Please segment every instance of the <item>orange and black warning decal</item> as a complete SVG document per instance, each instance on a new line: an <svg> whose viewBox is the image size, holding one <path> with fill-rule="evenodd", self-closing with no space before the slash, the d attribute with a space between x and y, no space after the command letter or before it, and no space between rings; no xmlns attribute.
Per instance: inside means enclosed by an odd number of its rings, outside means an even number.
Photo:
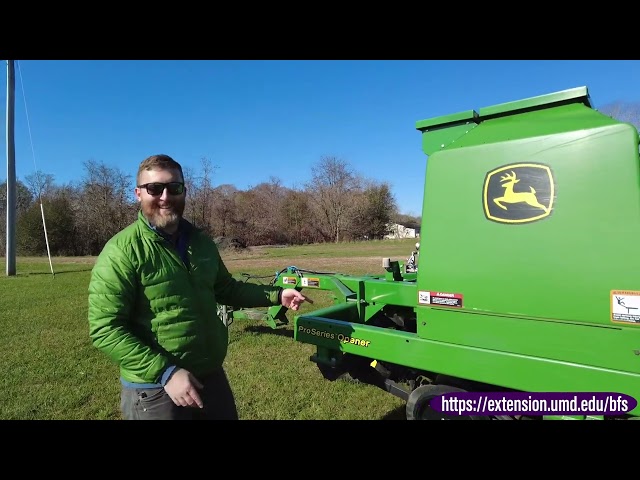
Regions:
<svg viewBox="0 0 640 480"><path fill-rule="evenodd" d="M640 325L640 291L620 290L611 290L610 306L611 322L631 325Z"/></svg>
<svg viewBox="0 0 640 480"><path fill-rule="evenodd" d="M301 285L304 287L320 287L320 279L318 278L313 278L303 277L301 280Z"/></svg>
<svg viewBox="0 0 640 480"><path fill-rule="evenodd" d="M553 210L556 193L555 181L551 168L547 165L535 163L514 163L496 168L486 174L483 187L482 199L484 213L487 219L495 222L509 224L519 224L533 222L549 216Z"/></svg>
<svg viewBox="0 0 640 480"><path fill-rule="evenodd" d="M425 291L418 291L418 303L427 305L448 307L457 308L463 308L463 295L459 293L447 292Z"/></svg>

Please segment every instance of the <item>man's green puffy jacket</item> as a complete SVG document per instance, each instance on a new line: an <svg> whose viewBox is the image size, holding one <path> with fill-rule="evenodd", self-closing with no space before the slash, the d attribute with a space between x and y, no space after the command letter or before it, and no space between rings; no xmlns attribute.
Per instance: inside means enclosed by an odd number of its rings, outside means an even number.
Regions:
<svg viewBox="0 0 640 480"><path fill-rule="evenodd" d="M188 269L173 245L149 227L140 212L138 220L117 234L107 242L92 271L89 288L88 307L89 335L94 345L119 365L123 380L138 383L157 383L168 366L175 365L187 369L197 376L211 372L222 365L227 352L228 330L217 315L217 303L239 307L269 306L278 304L278 287L245 283L234 279L223 263L216 245L207 235L184 220L182 222L188 233Z"/></svg>

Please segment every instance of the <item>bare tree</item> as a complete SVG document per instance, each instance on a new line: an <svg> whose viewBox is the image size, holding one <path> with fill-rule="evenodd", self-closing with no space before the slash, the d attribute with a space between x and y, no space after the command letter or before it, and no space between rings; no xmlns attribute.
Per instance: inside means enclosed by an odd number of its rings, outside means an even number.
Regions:
<svg viewBox="0 0 640 480"><path fill-rule="evenodd" d="M239 242L244 245L258 245L262 239L258 239L253 224L254 217L253 215L256 208L255 193L251 190L247 191L239 191L234 196L234 206L233 204L234 218L233 225L229 230L228 235Z"/></svg>
<svg viewBox="0 0 640 480"><path fill-rule="evenodd" d="M640 131L640 102L626 102L618 101L606 105L599 109L600 112L613 118L620 121L629 123L635 126Z"/></svg>
<svg viewBox="0 0 640 480"><path fill-rule="evenodd" d="M298 244L302 244L315 243L321 240L314 225L314 215L309 204L308 196L303 192L295 190L288 190L285 195L281 211L284 223L283 229L287 234L287 243Z"/></svg>
<svg viewBox="0 0 640 480"><path fill-rule="evenodd" d="M235 197L238 193L237 189L234 185L224 184L214 189L212 193L213 207L212 211L213 217L212 222L214 226L214 235L224 237L226 237L233 234L233 225L236 219L235 202Z"/></svg>
<svg viewBox="0 0 640 480"><path fill-rule="evenodd" d="M217 166L212 165L211 160L205 157L201 158L202 175L200 184L201 196L199 203L200 209L200 216L203 228L210 234L212 233L211 222L211 216L212 208L211 201L213 196L212 191L212 179L213 171Z"/></svg>
<svg viewBox="0 0 640 480"><path fill-rule="evenodd" d="M369 180L363 190L358 194L358 198L355 202L355 209L352 213L352 217L350 223L350 230L354 239L382 239L388 232L388 226L397 209L396 201L391 191L389 184L385 182L379 183Z"/></svg>
<svg viewBox="0 0 640 480"><path fill-rule="evenodd" d="M212 178L214 169L220 168L212 164L211 160L206 157L201 157L201 170L200 175L196 175L191 168L183 170L186 185L189 197L189 204L187 218L196 226L204 230L212 236L213 232L212 218L213 186Z"/></svg>
<svg viewBox="0 0 640 480"><path fill-rule="evenodd" d="M135 219L136 206L131 196L132 188L131 176L125 174L121 171L94 160L89 160L84 163L86 173L78 189L79 196L73 206L80 235L84 237L89 254L95 254L100 251L108 239Z"/></svg>
<svg viewBox="0 0 640 480"><path fill-rule="evenodd" d="M35 199L50 196L55 188L54 176L50 174L46 174L40 171L36 171L35 173L30 174L25 177L26 184Z"/></svg>
<svg viewBox="0 0 640 480"><path fill-rule="evenodd" d="M268 244L280 244L286 242L286 237L283 217L282 206L285 196L286 188L282 186L281 180L275 177L271 176L268 182L261 183L247 192L251 194L251 204L246 212L246 221L251 225L251 229L256 242L263 245Z"/></svg>
<svg viewBox="0 0 640 480"><path fill-rule="evenodd" d="M196 221L198 207L196 201L199 195L199 189L198 180L194 171L191 167L183 167L183 175L186 189L186 193L188 197L186 204L184 216L187 219L196 226L198 226L197 219Z"/></svg>
<svg viewBox="0 0 640 480"><path fill-rule="evenodd" d="M327 239L331 238L336 243L340 241L343 230L349 218L349 213L353 206L352 195L358 188L358 179L354 174L345 160L332 156L324 156L312 169L312 180L306 187L307 192L318 219L320 230Z"/></svg>

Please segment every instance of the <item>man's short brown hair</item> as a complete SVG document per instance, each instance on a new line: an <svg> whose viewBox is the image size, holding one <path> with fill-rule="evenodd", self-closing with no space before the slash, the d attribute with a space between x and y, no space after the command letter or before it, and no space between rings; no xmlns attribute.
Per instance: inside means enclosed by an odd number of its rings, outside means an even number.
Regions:
<svg viewBox="0 0 640 480"><path fill-rule="evenodd" d="M184 181L184 177L181 165L170 156L163 154L158 154L150 156L141 162L136 177L136 184L139 184L140 178L140 174L144 171L152 170L156 169L161 170L175 170L179 172L183 182Z"/></svg>

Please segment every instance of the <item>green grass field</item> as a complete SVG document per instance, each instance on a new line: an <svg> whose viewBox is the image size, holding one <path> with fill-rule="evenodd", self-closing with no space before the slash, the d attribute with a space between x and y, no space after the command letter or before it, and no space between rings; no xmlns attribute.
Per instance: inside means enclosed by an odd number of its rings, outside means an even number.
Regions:
<svg viewBox="0 0 640 480"><path fill-rule="evenodd" d="M47 258L17 258L15 276L7 276L5 267L0 282L0 346L3 353L3 374L0 378L0 419L120 419L118 368L91 345L88 335L87 310L87 289L94 258L52 258L54 276ZM225 366L235 393L241 420L307 420L346 419L361 420L404 419L404 405L401 400L375 387L345 381L327 382L308 358L316 351L313 346L295 342L293 338L293 312L289 312L290 323L273 329L261 321L237 320L230 326L230 346ZM406 259L414 247L415 239L275 248L263 247L241 252L223 252L223 258L233 275L269 276L288 266L319 271L357 274L382 272L382 258ZM313 305L306 304L300 313L330 305L328 294L320 291L305 292L315 301ZM268 283L269 278L252 280Z"/></svg>

